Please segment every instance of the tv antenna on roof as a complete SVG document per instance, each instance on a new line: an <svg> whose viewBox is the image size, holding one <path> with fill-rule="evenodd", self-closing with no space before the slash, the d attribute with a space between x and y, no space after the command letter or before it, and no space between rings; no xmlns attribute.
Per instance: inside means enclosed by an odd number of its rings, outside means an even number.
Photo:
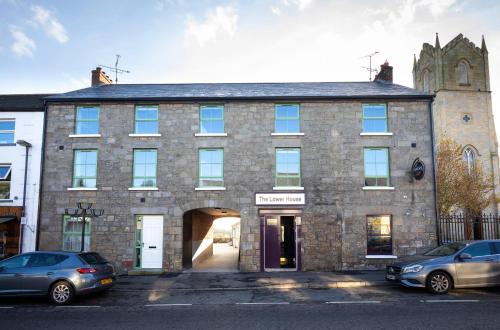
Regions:
<svg viewBox="0 0 500 330"><path fill-rule="evenodd" d="M372 53L361 57L362 58L369 58L369 67L361 66L365 69L368 70L370 75L369 80L372 81L372 74L373 72L377 73L379 71L376 69L372 69L372 57L373 57L380 52L378 51L376 51Z"/></svg>
<svg viewBox="0 0 500 330"><path fill-rule="evenodd" d="M131 71L119 68L118 69L119 58L122 56L118 54L117 53L116 58L115 66L113 67L108 66L104 65L100 65L98 66L106 68L108 69L115 73L115 84L118 84L118 74L127 73L131 73L129 72Z"/></svg>

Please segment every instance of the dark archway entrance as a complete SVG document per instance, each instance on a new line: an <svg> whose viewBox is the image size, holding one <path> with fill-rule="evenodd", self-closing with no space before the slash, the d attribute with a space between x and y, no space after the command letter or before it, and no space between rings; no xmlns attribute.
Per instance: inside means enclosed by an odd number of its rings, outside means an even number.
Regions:
<svg viewBox="0 0 500 330"><path fill-rule="evenodd" d="M240 217L239 212L231 209L221 208L216 207L214 208L203 208L195 209L185 212L183 216L183 269L196 272L237 272L239 263Z"/></svg>

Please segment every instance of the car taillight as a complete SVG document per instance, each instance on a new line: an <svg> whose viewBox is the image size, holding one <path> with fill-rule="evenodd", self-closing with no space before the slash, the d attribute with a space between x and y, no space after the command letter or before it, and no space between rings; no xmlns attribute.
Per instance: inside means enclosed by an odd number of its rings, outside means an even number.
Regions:
<svg viewBox="0 0 500 330"><path fill-rule="evenodd" d="M96 271L96 269L92 268L77 268L76 270L81 274L95 273Z"/></svg>

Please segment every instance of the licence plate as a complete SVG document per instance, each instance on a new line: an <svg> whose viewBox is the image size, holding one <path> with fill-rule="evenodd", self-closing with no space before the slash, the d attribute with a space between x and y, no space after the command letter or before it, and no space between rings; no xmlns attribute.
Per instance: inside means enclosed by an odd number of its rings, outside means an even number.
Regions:
<svg viewBox="0 0 500 330"><path fill-rule="evenodd" d="M108 279L103 279L99 282L102 284L103 284L103 285L112 283L114 281L110 278Z"/></svg>
<svg viewBox="0 0 500 330"><path fill-rule="evenodd" d="M386 279L391 280L396 280L396 276L394 275L387 274L386 277Z"/></svg>

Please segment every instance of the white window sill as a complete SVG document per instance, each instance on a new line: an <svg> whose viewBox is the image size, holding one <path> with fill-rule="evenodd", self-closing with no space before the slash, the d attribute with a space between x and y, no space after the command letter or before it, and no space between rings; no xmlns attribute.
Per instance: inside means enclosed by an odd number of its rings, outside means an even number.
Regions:
<svg viewBox="0 0 500 330"><path fill-rule="evenodd" d="M224 191L227 189L224 187L197 187L196 186L195 191Z"/></svg>
<svg viewBox="0 0 500 330"><path fill-rule="evenodd" d="M159 134L140 134L132 133L128 135L130 136L128 137L160 137L163 135Z"/></svg>
<svg viewBox="0 0 500 330"><path fill-rule="evenodd" d="M398 257L394 255L366 255L365 258L368 259L397 259Z"/></svg>
<svg viewBox="0 0 500 330"><path fill-rule="evenodd" d="M159 190L158 187L131 187L127 189L130 191L157 191Z"/></svg>
<svg viewBox="0 0 500 330"><path fill-rule="evenodd" d="M194 137L225 137L229 134L225 133L195 133Z"/></svg>
<svg viewBox="0 0 500 330"><path fill-rule="evenodd" d="M390 191L395 190L395 187L376 186L365 186L361 189L366 190L388 190Z"/></svg>
<svg viewBox="0 0 500 330"><path fill-rule="evenodd" d="M72 138L94 138L101 137L101 134L70 134L69 137Z"/></svg>
<svg viewBox="0 0 500 330"><path fill-rule="evenodd" d="M304 187L292 187L281 186L277 187L273 187L273 190L292 190L303 191L304 189Z"/></svg>
<svg viewBox="0 0 500 330"><path fill-rule="evenodd" d="M393 133L391 132L364 132L360 133L360 136L393 136Z"/></svg>
<svg viewBox="0 0 500 330"><path fill-rule="evenodd" d="M81 187L70 187L72 188L67 188L68 191L96 191L99 189L97 188Z"/></svg>
<svg viewBox="0 0 500 330"><path fill-rule="evenodd" d="M304 136L304 133L271 133L271 136Z"/></svg>

